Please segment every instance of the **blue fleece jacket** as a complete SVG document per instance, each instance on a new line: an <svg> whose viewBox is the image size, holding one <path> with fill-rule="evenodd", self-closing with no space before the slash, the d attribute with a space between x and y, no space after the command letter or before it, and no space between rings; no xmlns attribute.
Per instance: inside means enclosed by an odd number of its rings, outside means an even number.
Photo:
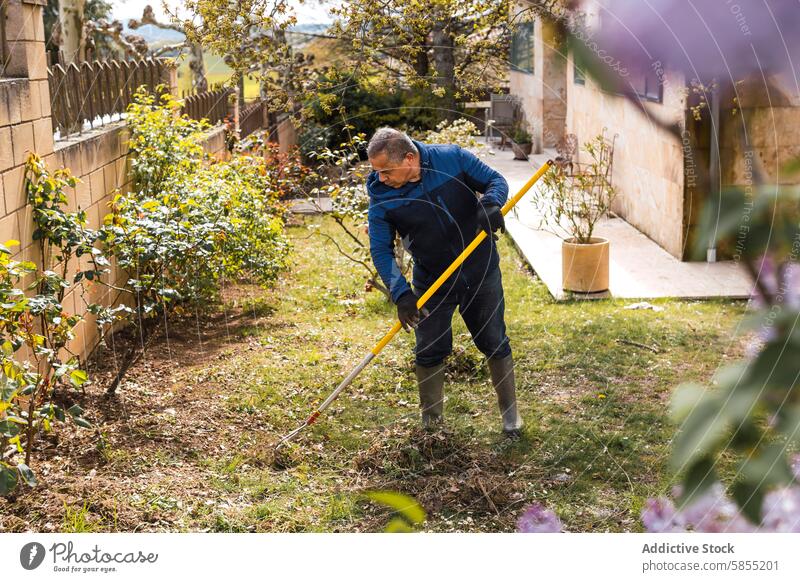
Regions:
<svg viewBox="0 0 800 582"><path fill-rule="evenodd" d="M456 145L428 145L413 140L420 154L421 180L396 188L381 183L377 173L373 171L366 177L369 200L368 220L371 258L394 302L411 287L398 268L394 254L394 239L397 232L414 259L412 282L417 292L424 292L473 239L477 232L479 212L483 212L482 206L505 204L508 196L508 184L501 174L491 168L470 152ZM437 293L446 293L456 285L475 286L492 270L499 267L499 257L492 237L488 237L468 258Z"/></svg>

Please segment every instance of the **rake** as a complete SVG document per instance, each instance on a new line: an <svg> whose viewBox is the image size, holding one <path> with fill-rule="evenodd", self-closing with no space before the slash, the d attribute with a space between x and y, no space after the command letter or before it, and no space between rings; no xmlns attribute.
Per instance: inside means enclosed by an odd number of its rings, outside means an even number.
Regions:
<svg viewBox="0 0 800 582"><path fill-rule="evenodd" d="M301 425L281 438L275 446L276 450L294 438L307 427L315 423L323 413L333 402L352 382L365 367L373 360L402 328L399 319L384 337L379 341L351 371L337 387ZM417 306L420 310L428 300L467 258L488 235L485 230L481 230L472 241L417 301ZM501 210L504 217L553 164L553 160L547 160L517 193L514 197L508 200Z"/></svg>

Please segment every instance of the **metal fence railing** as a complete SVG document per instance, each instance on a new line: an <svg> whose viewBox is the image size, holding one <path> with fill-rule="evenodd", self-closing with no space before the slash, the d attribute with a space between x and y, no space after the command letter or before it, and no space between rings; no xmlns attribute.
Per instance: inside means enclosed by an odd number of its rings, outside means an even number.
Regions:
<svg viewBox="0 0 800 582"><path fill-rule="evenodd" d="M239 130L240 138L244 138L256 131L266 127L266 116L267 114L266 101L259 99L244 106L240 112L239 119Z"/></svg>
<svg viewBox="0 0 800 582"><path fill-rule="evenodd" d="M155 92L158 85L168 82L169 65L162 59L149 58L135 61L118 61L114 60L74 63L64 66L58 63L48 69L48 75L54 132L62 139L119 119L130 104L137 89L143 85L151 92Z"/></svg>
<svg viewBox="0 0 800 582"><path fill-rule="evenodd" d="M191 118L196 120L207 119L213 126L225 120L230 114L230 97L235 93L234 89L230 88L217 87L210 90L191 94L184 93L182 97L183 101L181 112Z"/></svg>

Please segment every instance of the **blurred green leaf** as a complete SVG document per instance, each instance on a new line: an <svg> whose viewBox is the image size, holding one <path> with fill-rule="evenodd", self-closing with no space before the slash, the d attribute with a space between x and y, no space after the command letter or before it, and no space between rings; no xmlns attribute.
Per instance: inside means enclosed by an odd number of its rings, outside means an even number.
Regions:
<svg viewBox="0 0 800 582"><path fill-rule="evenodd" d="M413 529L406 520L400 517L395 517L387 524L384 530L387 533L411 533L414 531Z"/></svg>
<svg viewBox="0 0 800 582"><path fill-rule="evenodd" d="M707 400L711 397L708 391L704 386L694 383L683 383L677 387L671 398L670 405L670 415L675 422L680 422L684 420L695 407L705 400Z"/></svg>
<svg viewBox="0 0 800 582"><path fill-rule="evenodd" d="M710 488L718 479L712 459L706 456L695 461L686 472L682 481L683 489L682 493L678 501L678 507L683 508L691 503L698 498Z"/></svg>
<svg viewBox="0 0 800 582"><path fill-rule="evenodd" d="M424 510L416 500L412 497L401 493L390 491L373 491L365 493L365 496L375 502L388 507L399 513L408 522L412 525L418 525L423 523L426 518L426 514Z"/></svg>
<svg viewBox="0 0 800 582"><path fill-rule="evenodd" d="M779 419L777 429L786 436L787 439L797 445L800 445L800 405L782 406L779 412Z"/></svg>
<svg viewBox="0 0 800 582"><path fill-rule="evenodd" d="M767 344L757 356L747 371L746 381L759 387L776 386L787 390L792 388L797 384L800 377L800 358L798 354L800 350L800 345L793 341L784 340L771 342Z"/></svg>
<svg viewBox="0 0 800 582"><path fill-rule="evenodd" d="M739 472L742 480L751 482L760 487L789 484L793 479L793 475L786 458L786 447L779 443L771 443L766 446L762 446L741 462Z"/></svg>
<svg viewBox="0 0 800 582"><path fill-rule="evenodd" d="M761 520L761 508L764 496L764 491L762 487L757 487L748 482L736 482L731 489L731 495L741 509L743 514L753 523L758 524Z"/></svg>
<svg viewBox="0 0 800 582"><path fill-rule="evenodd" d="M79 417L74 417L73 419L76 424L81 427L86 428L92 428L92 424L87 420L85 418Z"/></svg>
<svg viewBox="0 0 800 582"><path fill-rule="evenodd" d="M16 487L18 479L17 476L17 471L5 465L0 465L0 496L6 496Z"/></svg>
<svg viewBox="0 0 800 582"><path fill-rule="evenodd" d="M722 415L718 402L713 399L704 399L692 409L680 427L673 441L672 462L673 466L680 469L711 451L723 438L729 427L728 419Z"/></svg>

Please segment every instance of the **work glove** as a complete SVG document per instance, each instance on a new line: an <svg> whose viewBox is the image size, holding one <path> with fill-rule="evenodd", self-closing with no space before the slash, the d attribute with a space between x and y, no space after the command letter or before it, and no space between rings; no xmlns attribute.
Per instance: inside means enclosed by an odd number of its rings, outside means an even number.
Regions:
<svg viewBox="0 0 800 582"><path fill-rule="evenodd" d="M411 289L402 294L398 299L396 303L397 309L397 316L403 327L407 332L416 327L419 322L420 312L417 308L418 297ZM423 316L429 315L428 311L424 306L421 311Z"/></svg>
<svg viewBox="0 0 800 582"><path fill-rule="evenodd" d="M489 236L498 229L505 234L505 224L503 215L500 206L489 202L486 203L480 202L478 206L477 215L479 230L485 230ZM497 241L497 236L492 237Z"/></svg>

